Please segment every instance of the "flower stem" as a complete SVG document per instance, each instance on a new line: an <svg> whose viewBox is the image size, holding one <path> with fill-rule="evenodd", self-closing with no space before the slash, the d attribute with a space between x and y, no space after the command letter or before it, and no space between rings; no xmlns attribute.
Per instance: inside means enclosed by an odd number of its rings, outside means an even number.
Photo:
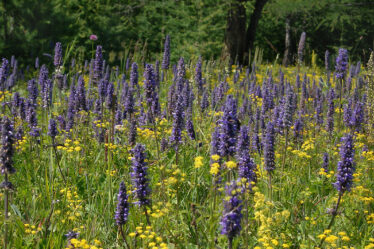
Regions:
<svg viewBox="0 0 374 249"><path fill-rule="evenodd" d="M334 206L334 210L332 212L332 217L329 224L327 228L327 230L331 228L335 219L335 218L337 215L337 213L343 192L339 191L339 194L337 202L335 208ZM326 237L322 239L318 247L321 248L323 244L324 240L325 242Z"/></svg>
<svg viewBox="0 0 374 249"><path fill-rule="evenodd" d="M127 249L130 249L129 244L127 242L124 232L121 225L120 227L119 225L119 230L125 244Z"/></svg>
<svg viewBox="0 0 374 249"><path fill-rule="evenodd" d="M8 210L8 198L9 192L7 186L6 186L5 185L4 198L4 249L7 249L8 241L8 217L9 219ZM8 181L8 175L6 172L4 175L5 178L4 181L6 185L7 185Z"/></svg>

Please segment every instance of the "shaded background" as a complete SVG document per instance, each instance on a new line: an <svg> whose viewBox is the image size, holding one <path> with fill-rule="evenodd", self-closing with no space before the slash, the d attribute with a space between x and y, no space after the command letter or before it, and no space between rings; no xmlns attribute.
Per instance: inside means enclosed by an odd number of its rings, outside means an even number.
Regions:
<svg viewBox="0 0 374 249"><path fill-rule="evenodd" d="M374 1L362 0L217 0L192 0L188 1L168 0L159 1L147 0L130 1L97 0L1 0L0 56L10 58L13 54L22 63L31 63L38 55L42 62L49 58L42 53L53 53L54 44L58 41L63 42L64 51L74 48L69 56L82 60L92 57L92 48L98 44L104 45L106 59L113 63L122 63L129 55L136 54L146 60L153 60L162 51L165 34L171 34L172 61L175 62L180 55L188 59L194 59L200 54L207 59L216 59L229 56L236 58L237 54L229 51L227 45L229 41L235 42L245 38L240 33L230 38L227 31L232 18L240 20L244 28L249 26L256 6L260 1L264 5L259 17L252 48L252 55L255 48L261 50L264 61L274 61L277 57L281 64L285 50L286 20L289 24L290 45L289 50L289 64L295 63L298 42L301 32L305 31L307 35L306 50L306 64L309 60L313 50L317 55L318 61L321 65L326 48L334 53L339 46L349 49L351 59L366 61L373 45L374 29ZM88 39L91 34L97 34L98 40L94 42Z"/></svg>

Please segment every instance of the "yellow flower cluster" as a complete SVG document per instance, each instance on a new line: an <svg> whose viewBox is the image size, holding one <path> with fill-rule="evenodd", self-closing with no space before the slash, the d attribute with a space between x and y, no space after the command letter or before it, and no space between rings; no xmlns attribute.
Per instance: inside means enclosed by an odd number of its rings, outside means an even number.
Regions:
<svg viewBox="0 0 374 249"><path fill-rule="evenodd" d="M101 122L100 120L96 120L92 122L94 123L96 127L101 128L105 128L109 127L110 123L108 121L106 122Z"/></svg>
<svg viewBox="0 0 374 249"><path fill-rule="evenodd" d="M73 141L69 139L66 139L64 145L64 146L59 145L59 146L55 147L59 150L62 150L70 153L75 151L78 152L82 150L82 148L79 141Z"/></svg>
<svg viewBox="0 0 374 249"><path fill-rule="evenodd" d="M254 215L256 220L260 225L257 232L258 240L264 248L275 248L282 245L282 248L289 248L289 244L286 237L285 233L279 233L280 228L290 216L290 212L287 210L276 212L275 213L273 209L274 205L272 202L266 201L265 197L262 193L258 191L258 187L254 187L252 191L255 191L254 198L255 203L254 206L255 211Z"/></svg>
<svg viewBox="0 0 374 249"><path fill-rule="evenodd" d="M140 137L145 138L150 138L155 136L155 132L147 128L143 129L137 128L137 133Z"/></svg>
<svg viewBox="0 0 374 249"><path fill-rule="evenodd" d="M313 149L315 149L315 139L313 138L311 138L307 140L302 144L302 147L301 147L303 151L315 150Z"/></svg>
<svg viewBox="0 0 374 249"><path fill-rule="evenodd" d="M117 149L121 149L121 146L114 144L110 143L106 143L103 145L109 149L107 150L111 150L112 151Z"/></svg>
<svg viewBox="0 0 374 249"><path fill-rule="evenodd" d="M163 242L163 240L161 236L157 236L157 234L153 231L151 226L146 226L144 230L144 225L145 224L141 223L136 228L136 232L132 232L128 234L130 237L135 238L139 238L145 241L144 242L148 244L148 248L155 249L166 249L168 248L167 244Z"/></svg>
<svg viewBox="0 0 374 249"><path fill-rule="evenodd" d="M211 158L212 160L217 161L220 159L220 156L216 154L214 155L212 155Z"/></svg>
<svg viewBox="0 0 374 249"><path fill-rule="evenodd" d="M174 165L173 164L172 169L166 169L166 173L171 174L168 178L163 180L163 182L167 189L166 190L166 194L167 194L172 197L175 197L177 190L180 186L180 185L176 183L180 182L184 182L185 180L186 174L181 171L177 166L178 165Z"/></svg>
<svg viewBox="0 0 374 249"><path fill-rule="evenodd" d="M324 168L320 168L319 175L326 176L327 178L331 178L334 174L334 171L325 172L325 169Z"/></svg>
<svg viewBox="0 0 374 249"><path fill-rule="evenodd" d="M369 204L373 202L374 202L373 194L371 190L364 187L365 186L359 185L352 189L351 195L352 199L357 200L363 201L365 204ZM359 179L357 176L356 178L359 180Z"/></svg>
<svg viewBox="0 0 374 249"><path fill-rule="evenodd" d="M343 109L338 107L336 109L335 107L335 112L338 113L342 113L343 111Z"/></svg>
<svg viewBox="0 0 374 249"><path fill-rule="evenodd" d="M9 97L12 97L12 93L11 93L8 91L0 91L0 102L5 101L3 100L7 97L11 98Z"/></svg>
<svg viewBox="0 0 374 249"><path fill-rule="evenodd" d="M366 160L370 161L374 161L374 152L372 151L364 151L362 154L363 157L367 159Z"/></svg>
<svg viewBox="0 0 374 249"><path fill-rule="evenodd" d="M66 216L69 221L74 221L81 217L82 215L83 206L82 205L82 200L80 200L77 192L76 189L72 192L72 190L65 188L61 190L60 189L60 193L65 195L68 203L68 210L66 213L65 218ZM64 219L63 218L62 223L64 223L67 221ZM59 209L55 211L58 213L60 213Z"/></svg>
<svg viewBox="0 0 374 249"><path fill-rule="evenodd" d="M70 248L79 249L103 249L103 248L99 246L101 246L101 242L98 240L94 240L94 242L93 244L89 244L85 239L79 240L74 238L70 240L70 245L65 249L72 249Z"/></svg>
<svg viewBox="0 0 374 249"><path fill-rule="evenodd" d="M160 126L164 125L168 124L168 123L167 119L163 118L162 120L161 118L161 122L160 120L159 125L162 125ZM156 122L158 122L158 118L156 118Z"/></svg>
<svg viewBox="0 0 374 249"><path fill-rule="evenodd" d="M163 202L158 202L157 204L153 205L153 210L151 211L149 211L149 215L154 218L159 218L165 215L169 212L169 208L171 207L171 204L169 203L164 204Z"/></svg>
<svg viewBox="0 0 374 249"><path fill-rule="evenodd" d="M251 94L250 97L254 103L255 103L257 107L261 107L262 105L263 99L259 97L254 95L255 94Z"/></svg>
<svg viewBox="0 0 374 249"><path fill-rule="evenodd" d="M197 169L201 167L203 164L202 159L203 161L203 157L201 156L199 156L195 158L194 161L194 168L198 168Z"/></svg>
<svg viewBox="0 0 374 249"><path fill-rule="evenodd" d="M220 156L218 155L213 155L212 154L211 159L215 162L211 164L210 173L211 174L214 176L218 175L220 170L220 163L219 165L218 161L220 158Z"/></svg>
<svg viewBox="0 0 374 249"><path fill-rule="evenodd" d="M118 172L115 170L106 170L106 174L112 176L112 177L116 175L115 174Z"/></svg>
<svg viewBox="0 0 374 249"><path fill-rule="evenodd" d="M34 235L35 234L41 231L43 229L39 226L38 225L37 229L35 225L31 225L26 223L25 225L24 223L25 233Z"/></svg>
<svg viewBox="0 0 374 249"><path fill-rule="evenodd" d="M229 161L225 163L226 167L229 169L234 169L238 166L237 165L234 161Z"/></svg>
<svg viewBox="0 0 374 249"><path fill-rule="evenodd" d="M210 173L214 176L218 175L220 168L220 167L219 163L215 162L216 163L211 164Z"/></svg>
<svg viewBox="0 0 374 249"><path fill-rule="evenodd" d="M220 112L216 112L214 113L214 117L219 117L223 116L223 112L222 111Z"/></svg>
<svg viewBox="0 0 374 249"><path fill-rule="evenodd" d="M311 156L306 153L306 152L298 150L294 150L291 152L302 159L311 159Z"/></svg>
<svg viewBox="0 0 374 249"><path fill-rule="evenodd" d="M340 244L348 243L350 240L350 239L346 232L342 231L337 234L338 236L332 234L331 235L332 231L331 229L328 229L324 231L323 234L318 235L317 238L321 240L324 239L326 243L330 245L333 248L337 248L337 245L340 241ZM341 248L347 249L352 248L354 247L349 247L345 245L339 248Z"/></svg>
<svg viewBox="0 0 374 249"><path fill-rule="evenodd" d="M374 213L373 213L369 215L368 215L366 219L367 219L367 223L370 224L374 224Z"/></svg>
<svg viewBox="0 0 374 249"><path fill-rule="evenodd" d="M27 142L27 137L25 136L20 140L18 140L15 146L16 149L19 150L23 151L25 149L25 145Z"/></svg>
<svg viewBox="0 0 374 249"><path fill-rule="evenodd" d="M365 247L364 249L373 249L374 247L374 238L369 238L370 243L366 246Z"/></svg>

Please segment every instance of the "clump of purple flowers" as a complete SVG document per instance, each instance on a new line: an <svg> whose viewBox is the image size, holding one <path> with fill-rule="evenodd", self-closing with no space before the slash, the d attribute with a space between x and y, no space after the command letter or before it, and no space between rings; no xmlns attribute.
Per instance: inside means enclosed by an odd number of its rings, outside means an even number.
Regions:
<svg viewBox="0 0 374 249"><path fill-rule="evenodd" d="M239 121L237 117L237 101L230 95L228 95L226 101L224 109L224 113L222 117L219 122L221 130L220 131L220 156L232 156L235 154L236 148L237 134L239 130Z"/></svg>
<svg viewBox="0 0 374 249"><path fill-rule="evenodd" d="M121 182L120 185L119 192L117 196L118 203L117 206L115 214L116 225L120 226L124 225L127 221L128 219L129 209L128 196L126 190L126 186L124 182Z"/></svg>
<svg viewBox="0 0 374 249"><path fill-rule="evenodd" d="M130 85L133 89L134 88L138 86L138 67L136 63L134 62L131 67L130 78Z"/></svg>
<svg viewBox="0 0 374 249"><path fill-rule="evenodd" d="M329 93L328 94L328 100L327 98L328 103L327 120L326 125L326 129L330 134L331 135L334 129L334 115L335 111L334 102L335 94L334 89L330 89Z"/></svg>
<svg viewBox="0 0 374 249"><path fill-rule="evenodd" d="M2 60L2 64L0 68L0 90L4 90L5 88L6 79L7 79L9 72L9 63L7 59L3 58Z"/></svg>
<svg viewBox="0 0 374 249"><path fill-rule="evenodd" d="M102 76L103 68L103 63L102 46L98 45L100 46L97 46L95 59L94 64L94 73L96 80L100 80Z"/></svg>
<svg viewBox="0 0 374 249"><path fill-rule="evenodd" d="M185 126L185 122L184 119L185 115L183 105L183 97L180 95L178 98L175 110L173 113L174 118L172 131L170 139L170 143L174 145L176 151L178 150L178 146L181 141L182 130L183 130Z"/></svg>
<svg viewBox="0 0 374 249"><path fill-rule="evenodd" d="M340 150L340 155L341 159L338 163L337 174L337 180L334 184L334 186L341 194L345 192L346 191L350 191L353 183L353 175L355 170L354 153L355 153L354 146L353 137L351 134L347 134L346 136L341 139L342 144Z"/></svg>
<svg viewBox="0 0 374 249"><path fill-rule="evenodd" d="M336 73L336 78L339 79L343 79L345 76L347 70L348 64L348 52L346 49L340 48L339 51L339 53L336 59L336 63L335 67Z"/></svg>
<svg viewBox="0 0 374 249"><path fill-rule="evenodd" d="M196 136L192 120L190 119L192 118L188 118L186 122L186 129L187 133L191 140L195 140L196 138Z"/></svg>
<svg viewBox="0 0 374 249"><path fill-rule="evenodd" d="M133 183L135 196L138 200L137 204L140 206L146 206L150 205L151 201L150 202L149 196L151 192L149 185L149 180L147 176L148 175L147 171L148 169L147 164L145 161L146 155L145 150L145 146L141 144L137 144L132 150L133 155L132 162L132 171L131 175Z"/></svg>
<svg viewBox="0 0 374 249"><path fill-rule="evenodd" d="M269 122L266 128L266 132L264 142L264 160L265 170L267 170L270 174L275 168L275 142L275 133L274 126L272 122Z"/></svg>
<svg viewBox="0 0 374 249"><path fill-rule="evenodd" d="M256 169L256 165L253 160L250 156L250 143L249 128L246 126L242 126L239 133L237 147L237 156L239 172L239 176L240 178L244 178L248 184L248 189L251 190L251 181L255 182L256 180L256 175L255 171Z"/></svg>
<svg viewBox="0 0 374 249"><path fill-rule="evenodd" d="M197 88L198 86L199 93L201 93L203 89L202 71L202 60L200 56L199 58L196 65L195 70L195 81Z"/></svg>
<svg viewBox="0 0 374 249"><path fill-rule="evenodd" d="M55 120L56 119L50 119L48 127L48 134L52 139L53 141L58 134L59 133L57 128L57 124Z"/></svg>
<svg viewBox="0 0 374 249"><path fill-rule="evenodd" d="M164 47L164 53L163 57L162 64L161 68L164 70L165 70L169 68L170 60L170 37L171 36L167 35L165 40Z"/></svg>
<svg viewBox="0 0 374 249"><path fill-rule="evenodd" d="M57 42L55 46L54 62L54 66L57 67L61 66L62 64L62 46L60 42Z"/></svg>
<svg viewBox="0 0 374 249"><path fill-rule="evenodd" d="M12 124L8 117L4 117L3 120L3 124L1 129L2 135L2 145L0 153L1 174L10 174L15 173L15 170L13 166L13 160L12 160L14 152L13 146L14 142L14 133Z"/></svg>
<svg viewBox="0 0 374 249"><path fill-rule="evenodd" d="M237 184L235 181L225 187L226 191L226 197L223 204L224 206L222 217L220 222L221 228L221 234L227 235L229 242L229 248L232 248L232 241L234 237L238 235L241 229L241 220L242 216L241 212L242 208L242 200L239 199L239 194L242 192L238 188Z"/></svg>

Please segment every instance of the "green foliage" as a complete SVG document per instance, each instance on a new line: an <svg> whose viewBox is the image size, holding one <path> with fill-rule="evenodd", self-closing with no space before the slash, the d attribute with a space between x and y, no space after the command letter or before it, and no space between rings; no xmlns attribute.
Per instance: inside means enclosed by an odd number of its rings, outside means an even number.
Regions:
<svg viewBox="0 0 374 249"><path fill-rule="evenodd" d="M0 36L0 52L2 57L17 56L29 64L41 53L52 53L54 45L59 40L65 45L74 43L76 48L71 56L79 59L88 54L92 55L93 47L99 44L104 45L107 58L112 62L124 61L129 55L142 51L142 60L151 60L160 59L165 35L171 34L172 62L177 62L177 55L188 59L199 54L208 59L219 57L224 49L224 40L228 7L231 1L217 0L197 0L185 1L165 0L161 1L151 0L147 1L85 0L50 0L46 1L36 0L6 0L0 4L1 17ZM334 50L341 46L347 47L359 59L366 62L368 58L366 51L372 47L374 34L373 27L374 3L358 0L328 0L324 1L310 0L273 0L266 3L257 31L255 45L264 50L264 59L273 60L278 53L281 57L284 51L285 21L287 17L291 19L291 36L294 54L302 30L307 32L307 51L316 51L321 63L325 49ZM255 1L245 1L247 22L253 10ZM88 39L91 34L98 35L98 41L93 42ZM42 57L42 64L50 58Z"/></svg>
<svg viewBox="0 0 374 249"><path fill-rule="evenodd" d="M311 54L312 50L316 51L320 59L319 63L322 64L324 56L325 50L335 51L340 47L347 47L355 60L367 61L369 56L366 51L370 50L373 45L374 30L371 28L374 24L374 19L370 17L374 16L374 3L360 0L328 0L324 1L312 0L297 0L293 1L281 0L276 0L268 3L265 7L262 18L259 25L256 44L265 50L264 58L271 60L275 58L275 53L270 47L266 41L267 38L277 49L281 56L284 50L285 22L286 17L290 18L292 45L293 53L296 53L298 41L302 32L305 31L307 35L307 54ZM305 59L310 62L310 56Z"/></svg>
<svg viewBox="0 0 374 249"><path fill-rule="evenodd" d="M123 60L130 50L133 52L144 48L148 51L145 55L147 59L152 59L149 54L162 53L164 38L167 33L171 35L172 58L174 62L178 59L174 54L188 58L202 50L203 57L216 58L220 55L223 45L223 40L226 22L226 4L224 0L216 1L211 0L202 2L197 0L188 2L180 1L134 1L94 0L80 0L23 1L11 0L6 6L2 5L2 11L7 17L7 39L0 41L0 49L2 56L9 57L14 54L18 57L29 55L28 62L33 61L37 54L46 53L52 53L55 42L60 41L66 45L74 41L76 45L75 56L83 58L83 54L92 52L93 45L103 44L106 50L106 56L112 55L111 60ZM97 34L98 40L93 43L88 37L92 34ZM4 26L0 30L4 38Z"/></svg>

